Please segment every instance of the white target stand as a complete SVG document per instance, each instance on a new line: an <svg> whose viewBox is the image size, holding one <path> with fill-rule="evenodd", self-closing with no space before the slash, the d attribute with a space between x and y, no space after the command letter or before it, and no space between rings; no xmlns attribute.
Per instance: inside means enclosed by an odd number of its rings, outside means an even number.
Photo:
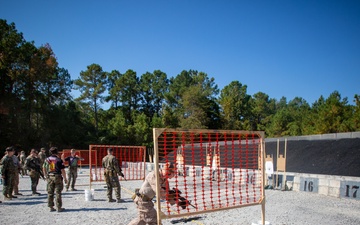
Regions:
<svg viewBox="0 0 360 225"><path fill-rule="evenodd" d="M267 179L267 183L266 181L267 186L273 188L274 186L274 178L273 173L274 175L273 157L269 155L266 155L265 162L265 172ZM270 178L272 182L270 184Z"/></svg>

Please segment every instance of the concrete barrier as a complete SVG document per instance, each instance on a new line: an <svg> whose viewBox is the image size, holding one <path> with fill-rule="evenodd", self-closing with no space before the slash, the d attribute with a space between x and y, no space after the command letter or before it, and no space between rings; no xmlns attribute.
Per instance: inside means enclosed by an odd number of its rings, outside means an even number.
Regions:
<svg viewBox="0 0 360 225"><path fill-rule="evenodd" d="M329 175L312 174L298 173L286 173L286 180L293 180L293 191L298 191L305 192L316 193L328 196L336 197L341 198L349 198L353 199L360 200L360 189L360 177L339 176ZM279 172L279 175L285 175Z"/></svg>
<svg viewBox="0 0 360 225"><path fill-rule="evenodd" d="M295 173L290 173L278 172L279 186L274 188L286 189L283 185L286 181L288 188L294 191L314 193L341 198L346 198L360 200L360 177L341 176L317 174ZM258 170L242 170L238 169L232 170L228 170L225 168L220 168L221 172L221 181L228 180L234 182L238 182L242 185L249 183L254 183L258 184L260 175ZM186 167L186 176L194 176L198 177L203 175L207 179L211 179L211 170L208 166L203 168L197 167ZM146 168L149 172L153 170L153 164L150 166L148 162ZM204 168L203 172L199 171Z"/></svg>

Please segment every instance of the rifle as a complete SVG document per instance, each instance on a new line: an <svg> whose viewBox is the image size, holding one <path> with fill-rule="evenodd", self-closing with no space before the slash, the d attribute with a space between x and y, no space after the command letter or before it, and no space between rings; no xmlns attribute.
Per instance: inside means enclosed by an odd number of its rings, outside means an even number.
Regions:
<svg viewBox="0 0 360 225"><path fill-rule="evenodd" d="M120 172L120 176L126 181L127 181L123 173L122 172L121 170Z"/></svg>
<svg viewBox="0 0 360 225"><path fill-rule="evenodd" d="M45 180L45 178L42 170L41 169L40 165L35 164L34 170L39 173L42 179Z"/></svg>
<svg viewBox="0 0 360 225"><path fill-rule="evenodd" d="M191 206L195 208L197 208L192 204L191 203L191 202L184 197L183 197L179 195L183 193L178 189L176 188L171 189L173 190L169 190L169 195L174 196L174 200L176 201L177 205L181 207L182 209L186 209L186 207L190 205Z"/></svg>
<svg viewBox="0 0 360 225"><path fill-rule="evenodd" d="M34 159L27 159L25 164L25 168L28 170L32 169L39 173L42 179L45 180L45 177L42 170L40 165L35 162Z"/></svg>

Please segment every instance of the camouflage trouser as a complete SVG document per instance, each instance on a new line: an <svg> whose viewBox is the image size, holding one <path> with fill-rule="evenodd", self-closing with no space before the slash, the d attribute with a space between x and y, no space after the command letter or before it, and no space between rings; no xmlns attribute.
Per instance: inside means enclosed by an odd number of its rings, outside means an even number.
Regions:
<svg viewBox="0 0 360 225"><path fill-rule="evenodd" d="M14 179L14 174L12 173L7 173L6 175L5 173L5 178L3 180L3 195L9 197L11 197L12 196Z"/></svg>
<svg viewBox="0 0 360 225"><path fill-rule="evenodd" d="M20 168L21 174L22 176L27 175L27 170L25 168L25 164L21 163L21 170Z"/></svg>
<svg viewBox="0 0 360 225"><path fill-rule="evenodd" d="M31 189L33 194L36 193L37 186L39 181L40 175L39 173L33 170L29 172L29 174L31 181Z"/></svg>
<svg viewBox="0 0 360 225"><path fill-rule="evenodd" d="M109 199L112 199L112 189L115 188L115 191L116 199L121 199L121 188L118 177L117 178L117 174L110 171L109 172L105 172L104 175L107 186L107 195Z"/></svg>
<svg viewBox="0 0 360 225"><path fill-rule="evenodd" d="M66 189L68 189L70 185L71 182L71 188L73 189L75 188L75 184L77 176L77 167L69 167L67 174L68 178L68 181L66 185Z"/></svg>
<svg viewBox="0 0 360 225"><path fill-rule="evenodd" d="M14 173L13 186L13 190L14 194L20 193L19 192L18 188L19 182L19 174L17 169L15 175Z"/></svg>
<svg viewBox="0 0 360 225"><path fill-rule="evenodd" d="M56 175L54 176L50 175L47 180L48 202L48 207L54 207L54 193L56 193L56 206L58 209L62 207L62 203L61 192L62 191L64 186L63 183L63 179L61 175Z"/></svg>
<svg viewBox="0 0 360 225"><path fill-rule="evenodd" d="M128 225L147 225L145 224L153 225L157 225L157 213L154 207L154 203L151 201L144 201L139 197L137 196L134 200L134 201L137 205L138 213L138 217L132 220Z"/></svg>

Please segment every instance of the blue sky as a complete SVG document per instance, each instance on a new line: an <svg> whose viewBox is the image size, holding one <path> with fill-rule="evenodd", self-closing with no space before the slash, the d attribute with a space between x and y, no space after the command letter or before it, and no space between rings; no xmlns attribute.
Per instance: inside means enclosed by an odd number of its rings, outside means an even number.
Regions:
<svg viewBox="0 0 360 225"><path fill-rule="evenodd" d="M263 92L278 100L283 96L289 101L296 97L303 97L311 106L321 95L327 98L334 90L339 91L342 98L347 97L352 105L354 94L360 94L360 1L355 0L295 1L284 0L262 1L206 1L202 0L132 1L115 0L111 1L75 0L52 1L44 0L31 1L21 0L0 0L0 18L15 23L18 31L23 33L26 41L34 41L37 47L49 43L57 57L60 66L68 70L74 80L78 78L81 71L85 71L88 65L95 63L101 65L104 71L118 70L123 74L129 69L136 70L138 77L148 71L161 70L170 77L175 76L183 70L195 70L207 73L209 77L213 77L220 89L236 80L247 86L248 94L252 95L258 92Z"/></svg>

